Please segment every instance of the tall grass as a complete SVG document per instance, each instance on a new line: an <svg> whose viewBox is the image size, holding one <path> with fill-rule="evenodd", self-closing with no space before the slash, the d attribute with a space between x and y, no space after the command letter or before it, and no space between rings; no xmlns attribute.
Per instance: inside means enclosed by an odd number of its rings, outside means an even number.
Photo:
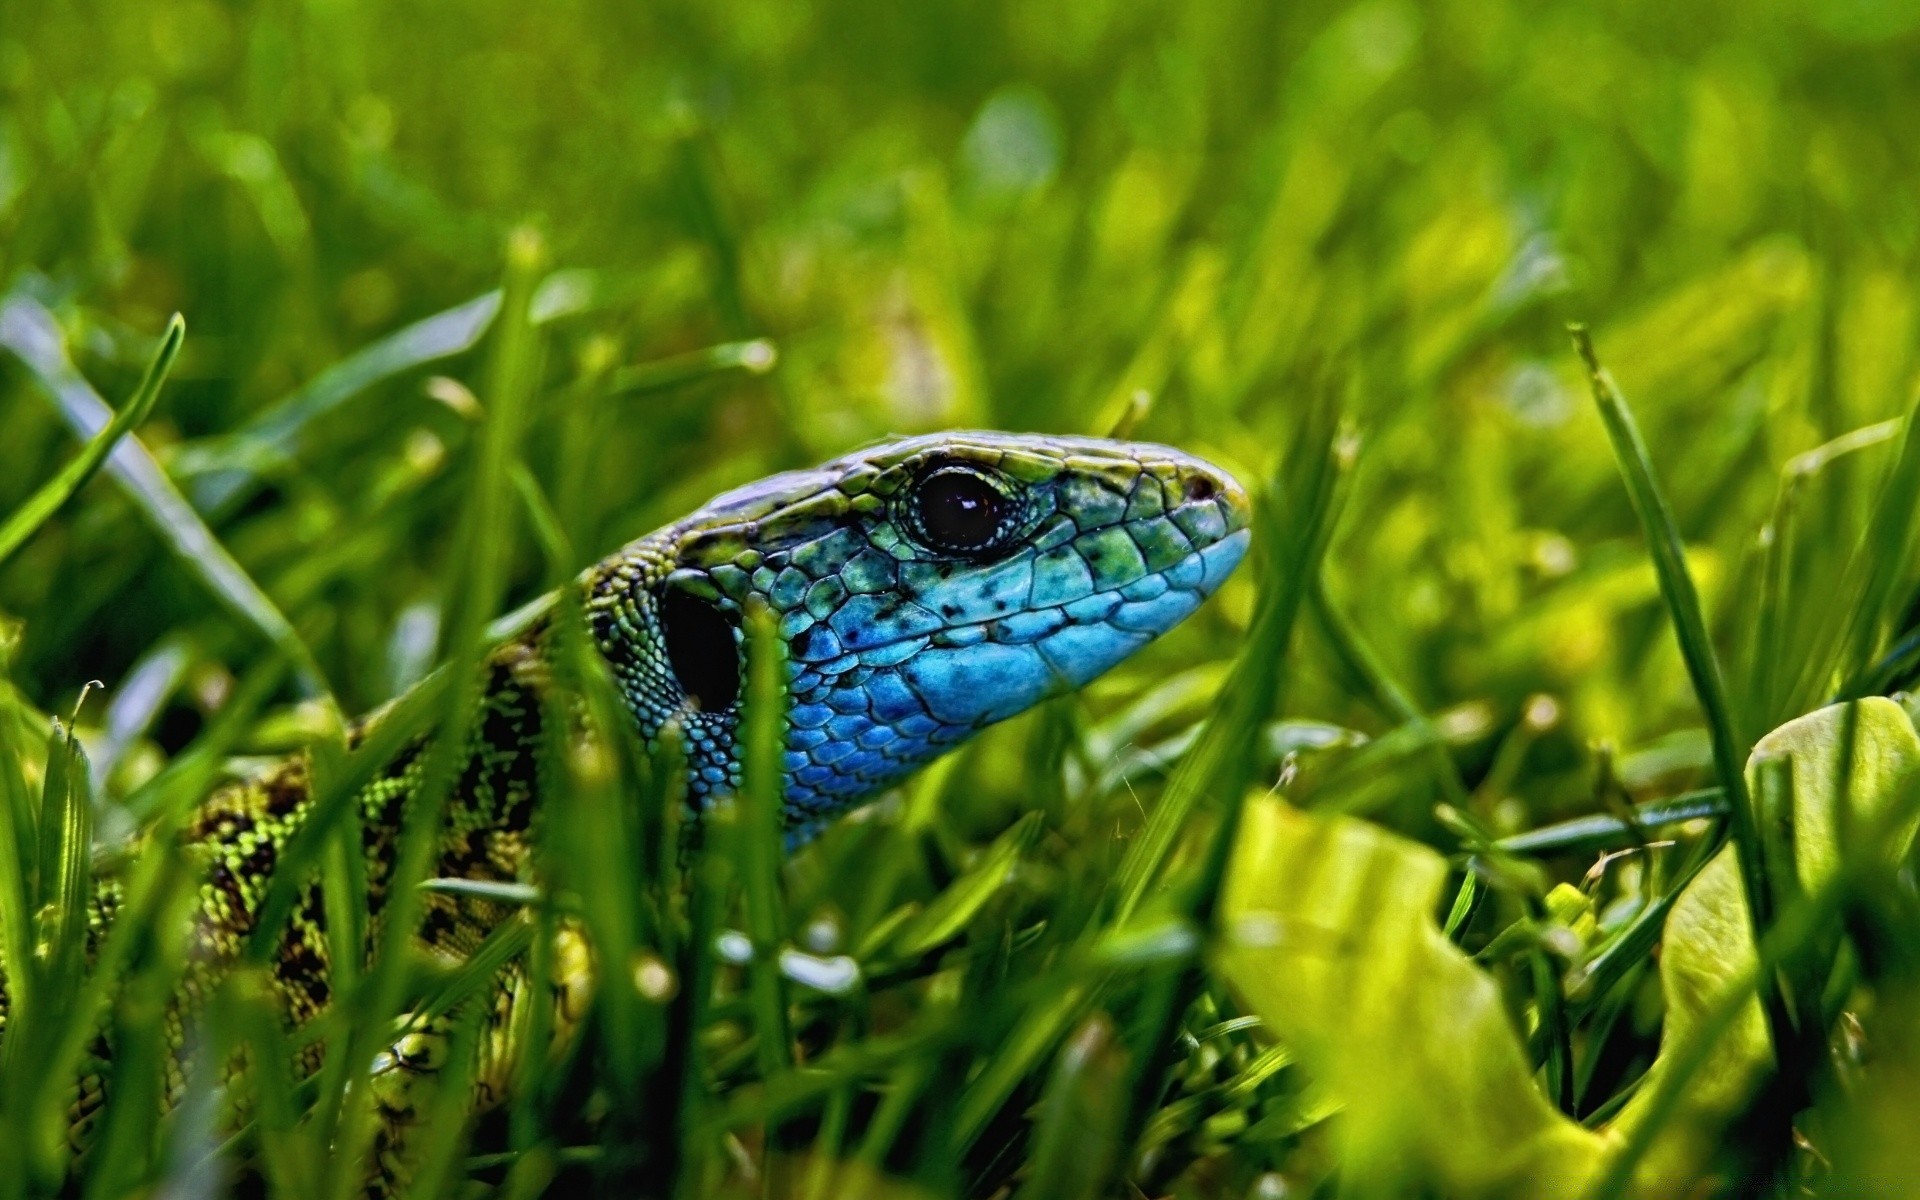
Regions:
<svg viewBox="0 0 1920 1200"><path fill-rule="evenodd" d="M430 1087L419 1194L867 1197L1332 1194L1397 1185L1394 1162L1342 1163L1338 1107L1220 973L1219 883L1247 796L1362 817L1452 856L1446 931L1497 983L1550 1103L1593 1126L1631 1104L1660 1043L1662 923L1725 835L1738 849L1765 971L1751 976L1788 1070L1710 1165L1725 1179L1835 1193L1914 1166L1886 1136L1911 1115L1914 907L1908 884L1863 862L1802 889L1779 816L1798 796L1743 793L1746 746L1825 701L1901 686L1911 669L1916 348L1915 165L1889 115L1914 108L1915 15L1902 5L1312 3L711 6L157 3L108 10L12 0L0 14L0 938L9 1001L0 1056L0 1195L208 1194L244 1177L289 1198L350 1195L373 1133L366 1069L399 1028L437 1017L458 1044L482 1038L481 998L500 963L543 976L577 935L601 980L582 1033L549 1053L551 1012L524 1013L512 1103L470 1119L459 1065ZM597 557L730 486L889 434L968 425L1143 436L1212 457L1260 492L1256 557L1199 616L1083 692L991 732L789 858L770 823L773 661L752 637L748 793L693 838L681 831L674 757L636 745L560 584ZM517 911L462 968L416 962L400 933L435 888L428 853L457 764L441 751L411 812L388 920L370 920L352 797L407 740L470 720L476 665L496 637L540 614L553 630L556 711L597 736L547 748L551 801L532 878L492 897ZM183 915L195 880L169 838L218 778L292 751L311 756L316 807L283 860L241 969L208 997L182 1064L166 1054L167 999L194 966ZM336 1004L314 1028L282 1028L260 974L310 878L326 882ZM69 1089L103 1028L120 1044L86 1159L67 1153ZM1586 322L1611 374L1593 404L1566 323ZM111 932L88 935L79 899L110 878L122 899ZM347 749L344 721L399 696L368 740ZM309 1044L325 1048L312 1078L281 1068Z"/></svg>

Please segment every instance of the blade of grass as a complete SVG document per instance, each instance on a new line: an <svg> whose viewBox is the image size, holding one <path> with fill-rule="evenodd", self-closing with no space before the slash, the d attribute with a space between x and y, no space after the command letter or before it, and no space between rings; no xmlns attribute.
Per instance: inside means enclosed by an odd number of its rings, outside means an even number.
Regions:
<svg viewBox="0 0 1920 1200"><path fill-rule="evenodd" d="M1762 940L1775 919L1774 897L1760 832L1743 771L1751 744L1740 736L1719 663L1708 635L1698 594L1685 560L1683 542L1665 498L1655 478L1648 450L1626 401L1598 359L1585 326L1572 325L1569 332L1588 373L1591 390L1610 439L1634 509L1643 528L1685 665L1707 722L1716 770L1726 795L1730 831L1748 901L1755 944ZM1794 1031L1791 1015L1777 985L1763 980L1763 1001L1777 1053L1790 1047Z"/></svg>
<svg viewBox="0 0 1920 1200"><path fill-rule="evenodd" d="M543 873L573 901L597 962L622 966L605 971L594 994L593 1024L610 1110L594 1166L609 1192L629 1190L633 1180L675 1178L683 1145L683 1098L694 1096L700 1068L689 1044L701 1027L708 983L693 980L711 959L710 935L692 949L676 928L682 859L678 835L684 762L670 731L652 751L640 742L623 697L589 637L578 590L562 589L553 614L550 655L555 685L548 699L548 773L558 786L545 805L554 819L538 845ZM569 570L573 553L559 524L537 515L551 573L557 578ZM522 1096L539 1096L545 1055L523 1059ZM531 1148L534 1120L521 1117L512 1129L516 1147ZM546 512L546 501L525 474L521 493L530 510ZM515 1187L546 1156L537 1153L516 1165ZM698 894L691 903L696 923L706 907Z"/></svg>
<svg viewBox="0 0 1920 1200"><path fill-rule="evenodd" d="M711 1135L781 1118L785 1115L802 1112L822 1098L885 1077L901 1063L915 1057L938 1055L960 1041L970 1023L945 1013L938 1017L924 1015L910 1029L898 1034L879 1034L834 1048L765 1089L744 1089L730 1096L725 1107L713 1113L702 1132Z"/></svg>
<svg viewBox="0 0 1920 1200"><path fill-rule="evenodd" d="M371 964L358 997L357 1023L347 1041L348 1070L357 1075L383 1045L402 1001L409 947L415 936L423 898L416 885L426 877L438 848L441 813L464 765L468 729L480 702L479 687L489 622L501 602L512 545L511 468L519 444L521 417L533 387L539 350L527 307L544 255L544 244L534 231L522 227L509 238L502 318L489 374L488 407L459 538L455 616L450 628L450 682L416 790L404 804L388 899ZM346 1200L364 1186L363 1161L374 1127L372 1088L350 1086L341 1106L328 1194Z"/></svg>
<svg viewBox="0 0 1920 1200"><path fill-rule="evenodd" d="M99 777L104 782L109 781L126 754L151 729L170 699L177 693L193 663L195 645L189 637L169 635L144 652L114 687L104 724L105 734L94 754Z"/></svg>
<svg viewBox="0 0 1920 1200"><path fill-rule="evenodd" d="M1046 1056L1078 1021L1097 990L1083 979L1067 981L1048 996L1031 998L1021 1006L1026 1012L1011 1033L997 1048L983 1075L970 1083L961 1098L949 1137L957 1151L970 1147L1026 1076L1043 1062Z"/></svg>
<svg viewBox="0 0 1920 1200"><path fill-rule="evenodd" d="M752 602L745 613L746 693L741 723L742 813L737 831L739 868L744 890L746 925L753 952L747 971L758 1071L765 1082L778 1079L795 1068L786 983L778 962L786 925L781 883L783 855L784 759L787 667L783 645L771 607ZM760 1169L767 1196L785 1192L784 1157L776 1153L785 1139L781 1128L769 1127Z"/></svg>
<svg viewBox="0 0 1920 1200"><path fill-rule="evenodd" d="M266 973L254 967L230 974L214 1007L224 1028L231 1029L235 1041L245 1048L254 1127L268 1180L272 1183L275 1195L300 1200L313 1195L311 1187L321 1179L311 1153L318 1149L299 1130L301 1111L292 1074L294 1054L282 1026L282 1019Z"/></svg>
<svg viewBox="0 0 1920 1200"><path fill-rule="evenodd" d="M352 805L362 788L375 779L405 747L421 736L436 712L443 708L454 677L451 669L443 669L423 681L382 714L362 742L349 753L337 771L328 776L317 776L307 816L289 839L263 898L242 958L261 967L273 961L286 922L299 901L304 887L342 823L352 819Z"/></svg>
<svg viewBox="0 0 1920 1200"><path fill-rule="evenodd" d="M0 1173L0 1196L17 1196L37 1169L42 1183L56 1183L64 1172L69 1126L68 1096L87 1047L98 1032L100 1016L144 932L152 927L169 901L169 882L183 877L173 839L178 827L164 822L153 832L154 842L166 850L134 859L117 918L93 956L92 970L62 994L63 1002L57 1012L44 1003L31 1030L9 1025L7 1042L22 1044L22 1053L9 1053L6 1078L0 1082L0 1104L7 1126L19 1130L19 1136L0 1139L0 1161L8 1167ZM31 1166L6 1159L8 1155L28 1156Z"/></svg>
<svg viewBox="0 0 1920 1200"><path fill-rule="evenodd" d="M1899 449L1874 498L1867 529L1862 532L1835 584L1829 570L1822 582L1815 622L1799 656L1799 671L1782 682L1791 686L1781 707L1787 714L1806 710L1828 691L1836 676L1842 681L1835 699L1859 698L1872 684L1876 675L1867 663L1879 638L1892 588L1904 575L1907 525L1920 487L1920 443L1914 428L1914 408L1898 422ZM1863 437L1857 446L1845 435L1829 445L1838 448L1831 454L1822 446L1789 463L1789 470L1806 459L1808 472L1823 470L1847 452L1873 442ZM1872 426L1854 433L1878 432L1882 426ZM1831 538L1833 531L1817 530Z"/></svg>
<svg viewBox="0 0 1920 1200"><path fill-rule="evenodd" d="M682 215L711 252L712 262L709 277L713 300L729 333L745 337L756 331L745 293L743 250L737 224L727 206L714 134L701 113L686 105L679 110L680 126L675 132L677 191Z"/></svg>
<svg viewBox="0 0 1920 1200"><path fill-rule="evenodd" d="M1605 1059L1612 1034L1622 1018L1631 1011L1638 996L1638 985L1645 971L1654 969L1650 960L1643 960L1624 976L1617 987L1610 988L1592 1010L1590 1018L1582 1033L1584 1048L1579 1064L1574 1085L1575 1114L1584 1121L1592 1117L1593 1107L1589 1102L1596 1070Z"/></svg>
<svg viewBox="0 0 1920 1200"><path fill-rule="evenodd" d="M1885 626L1894 590L1909 570L1914 512L1920 509L1920 419L1920 404L1908 411L1897 459L1886 476L1855 560L1862 565L1856 600L1848 613L1838 672L1843 683L1837 699L1858 699L1861 683L1868 675ZM1854 565L1850 563L1849 576L1854 575Z"/></svg>
<svg viewBox="0 0 1920 1200"><path fill-rule="evenodd" d="M1279 465L1255 512L1263 570L1256 613L1245 644L1220 692L1220 701L1170 779L1147 824L1130 847L1118 873L1112 923L1125 924L1144 900L1197 804L1236 797L1249 778L1255 747L1274 703L1292 630L1318 561L1330 537L1337 496L1351 469L1357 448L1339 426L1335 408L1329 401L1314 407L1285 462Z"/></svg>
<svg viewBox="0 0 1920 1200"><path fill-rule="evenodd" d="M480 994L508 964L525 952L533 942L536 928L532 921L522 918L511 918L494 927L461 964L436 986L427 990L411 1013L405 1029L416 1029L452 1012L455 1008Z"/></svg>
<svg viewBox="0 0 1920 1200"><path fill-rule="evenodd" d="M1253 628L1221 691L1222 701L1171 778L1142 835L1133 843L1121 865L1112 919L1082 931L1083 951L1092 951L1106 935L1129 925L1191 815L1203 801L1225 806L1191 895L1183 896L1188 908L1206 909L1218 882L1216 869L1226 862L1222 842L1230 842L1237 803L1249 775L1255 743L1273 705L1292 625L1305 598L1306 585L1328 540L1336 498L1353 460L1353 445L1339 428L1332 404L1322 404L1313 413L1255 513L1263 571ZM1034 998L984 1074L968 1085L951 1124L950 1143L958 1152L972 1145L1017 1087L1080 1016L1099 988L1075 979L1046 999ZM1185 1011L1178 999L1196 986L1191 973L1176 968L1154 992L1146 1049L1135 1060L1141 1073L1165 1066L1164 1027ZM1139 1112L1132 1108L1123 1127L1137 1133Z"/></svg>
<svg viewBox="0 0 1920 1200"><path fill-rule="evenodd" d="M48 747L48 762L40 808L36 906L41 918L37 955L43 962L42 987L61 987L72 982L67 977L81 966L91 882L92 810L86 758L75 735L55 722Z"/></svg>
<svg viewBox="0 0 1920 1200"><path fill-rule="evenodd" d="M1121 1148L1121 1129L1125 1116L1126 1057L1109 1019L1101 1013L1085 1022L1056 1060L1053 1076L1040 1102L1034 1146L1028 1161L1027 1178L1016 1194L1016 1200L1087 1200L1110 1192L1107 1186Z"/></svg>
<svg viewBox="0 0 1920 1200"><path fill-rule="evenodd" d="M1542 856L1608 849L1633 842L1635 826L1648 831L1671 825L1728 815L1724 790L1716 787L1696 790L1634 806L1632 825L1618 816L1599 814L1576 818L1501 838L1492 843L1497 849L1514 855Z"/></svg>
<svg viewBox="0 0 1920 1200"><path fill-rule="evenodd" d="M152 1175L161 1141L155 1115L166 1111L166 1082L173 1051L167 1040L167 1010L186 970L187 933L192 927L192 891L177 884L168 891L173 904L152 931L115 998L111 1036L113 1053L104 1088L111 1101L102 1112L102 1129L84 1161L87 1172L85 1195L91 1200L137 1194L141 1183Z"/></svg>
<svg viewBox="0 0 1920 1200"><path fill-rule="evenodd" d="M224 768L226 760L286 678L287 663L277 655L268 658L245 676L202 735L120 803L139 823L152 824L163 818L177 818L201 802Z"/></svg>
<svg viewBox="0 0 1920 1200"><path fill-rule="evenodd" d="M75 1016L65 1004L53 1001L78 992L84 971L85 933L92 887L91 854L92 809L85 758L76 739L55 720L50 729L35 839L36 853L29 878L34 949L28 969L38 1002L17 1025L9 1024L9 1039L30 1043L23 1053L10 1055L3 1104L11 1123L22 1130L27 1174L41 1181L58 1180L64 1170L67 1147L64 1128L49 1104L49 1056L61 1042L57 1031Z"/></svg>
<svg viewBox="0 0 1920 1200"><path fill-rule="evenodd" d="M680 943L678 974L682 982L668 1009L667 1054L660 1072L669 1085L670 1102L663 1106L667 1119L658 1123L666 1132L679 1134L669 1143L675 1159L670 1163L676 1200L695 1200L708 1194L706 1170L720 1140L706 1128L706 1118L715 1103L698 1040L709 1024L718 959L714 949L733 876L732 864L725 852L737 814L730 806L715 806L702 815L695 861L692 867L684 938ZM630 1161L633 1156L629 1149L623 1157Z"/></svg>
<svg viewBox="0 0 1920 1200"><path fill-rule="evenodd" d="M1668 890L1646 905L1600 952L1566 976L1565 984L1570 1020L1576 1025L1592 1012L1631 970L1648 959L1662 935L1667 916L1685 889L1726 843L1727 832L1723 822L1712 833L1696 842L1683 866L1672 877Z"/></svg>
<svg viewBox="0 0 1920 1200"><path fill-rule="evenodd" d="M478 345L500 310L501 294L497 289L406 326L367 345L330 366L291 393L251 417L244 425L212 442L186 447L173 462L174 473L187 481L200 510L216 516L238 506L258 485L264 472L298 454L307 428L315 421L384 382L412 370L468 352Z"/></svg>
<svg viewBox="0 0 1920 1200"><path fill-rule="evenodd" d="M327 700L332 693L313 655L281 611L227 551L136 436L123 436L107 456L107 470L181 564L236 616L293 663L310 693ZM93 438L112 423L112 411L71 363L55 317L35 299L17 293L0 302L0 343L26 364L63 418L82 436Z"/></svg>
<svg viewBox="0 0 1920 1200"><path fill-rule="evenodd" d="M575 741L573 713L581 710L582 682L595 672L585 641L577 591L565 590L575 552L536 477L518 460L512 466L512 480L546 563L547 578L559 595L553 642L548 654L555 686L543 700L543 729L548 731L539 748L543 777L555 785L544 804L575 814L588 806L584 793L617 790L621 780L599 766L604 762L621 765L604 742L591 747ZM551 1176L547 1074L554 1057L550 1052L555 1014L552 1004L538 1002L515 1005L510 1036L519 1047L510 1085L517 1100L509 1114L509 1143L521 1156L512 1167L506 1193L509 1199L537 1193ZM603 906L627 906L637 922L639 904L633 899L637 845L623 821L623 806L595 797L603 814L601 845L613 847L622 871L581 891ZM539 981L554 980L559 913L543 897L526 911L530 940L525 968L528 979ZM559 820L548 820L537 829L534 856L537 878L552 882L566 833ZM596 943L603 961L632 963L636 957L632 947ZM625 971L609 983L624 993L629 989ZM591 854L593 839L575 837L575 843ZM517 885L540 896L539 887ZM584 711L595 712L589 699Z"/></svg>
<svg viewBox="0 0 1920 1200"><path fill-rule="evenodd" d="M577 605L569 602L557 645L566 668L558 677L584 699L597 739L588 745L551 747L568 790L553 850L555 875L578 898L587 933L601 961L630 964L626 970L610 971L595 1000L605 1035L605 1045L626 1104L640 1103L640 1089L662 1052L657 1027L634 984L633 966L643 949L648 908L643 891L646 874L633 860L643 858L641 835L626 786L635 764L616 743L624 716L598 686Z"/></svg>
<svg viewBox="0 0 1920 1200"><path fill-rule="evenodd" d="M1482 894L1482 887L1478 874L1472 869L1471 862L1463 877L1442 928L1443 935L1458 945L1463 929L1467 926L1478 907Z"/></svg>
<svg viewBox="0 0 1920 1200"><path fill-rule="evenodd" d="M1576 1098L1571 1029L1563 1000L1563 983L1560 971L1545 948L1537 947L1526 955L1538 1025L1535 1042L1544 1052L1542 1066L1547 1095L1562 1112L1572 1115Z"/></svg>
<svg viewBox="0 0 1920 1200"><path fill-rule="evenodd" d="M1331 600L1324 569L1316 573L1310 596L1313 608L1336 655L1366 684L1382 711L1399 725L1412 726L1429 736L1429 753L1444 801L1464 809L1469 803L1468 792L1442 736L1412 698L1411 694L1390 674L1381 658L1353 623Z"/></svg>
<svg viewBox="0 0 1920 1200"><path fill-rule="evenodd" d="M1788 651L1786 629L1799 495L1799 476L1783 478L1771 516L1761 533L1761 561L1752 646L1745 687L1762 725L1769 724L1782 715L1777 700L1784 663Z"/></svg>
<svg viewBox="0 0 1920 1200"><path fill-rule="evenodd" d="M8 1022L17 1027L36 1002L33 929L34 921L34 877L37 859L37 836L34 804L30 795L24 768L11 738L0 737L0 811L0 909L0 964L8 990ZM0 1078L4 1078L5 1063L15 1052L17 1039L0 1037ZM7 647L0 643L0 680L5 677ZM10 705L20 703L10 688L0 695L0 701Z"/></svg>
<svg viewBox="0 0 1920 1200"><path fill-rule="evenodd" d="M1782 469L1771 516L1762 534L1762 559L1748 687L1762 725L1769 726L1793 714L1786 709L1790 698L1783 693L1810 667L1819 638L1790 638L1789 604L1793 596L1793 567L1798 555L1801 506L1809 484L1849 456L1900 437L1903 430L1901 420L1888 420L1853 430L1794 457Z"/></svg>
<svg viewBox="0 0 1920 1200"><path fill-rule="evenodd" d="M1044 824L1041 813L1029 813L1007 829L968 871L953 881L908 923L901 927L888 948L893 955L912 958L931 952L940 945L958 936L1006 885L1015 866L1038 837Z"/></svg>
<svg viewBox="0 0 1920 1200"><path fill-rule="evenodd" d="M611 373L604 388L609 396L625 396L654 393L675 388L727 371L742 371L751 375L762 375L772 370L778 363L778 352L774 343L764 337L749 340L722 343L668 358L621 368Z"/></svg>
<svg viewBox="0 0 1920 1200"><path fill-rule="evenodd" d="M79 454L20 506L0 528L0 565L4 563L28 538L92 477L121 439L144 421L154 406L184 338L185 322L177 313L168 324L137 388L119 411L85 445Z"/></svg>

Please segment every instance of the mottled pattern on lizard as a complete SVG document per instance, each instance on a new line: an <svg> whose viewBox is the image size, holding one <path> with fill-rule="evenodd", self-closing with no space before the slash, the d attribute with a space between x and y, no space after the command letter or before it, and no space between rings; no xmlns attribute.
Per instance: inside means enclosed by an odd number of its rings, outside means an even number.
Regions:
<svg viewBox="0 0 1920 1200"><path fill-rule="evenodd" d="M786 797L790 837L801 841L855 801L879 791L981 728L1090 681L1193 612L1238 563L1247 545L1247 496L1224 471L1166 447L1099 440L984 434L943 434L892 443L807 471L779 475L717 498L696 516L634 543L591 573L589 609L594 634L646 736L678 721L690 746L695 801L736 787L737 625L749 595L763 600L777 614L790 665ZM977 504L972 524L938 509ZM700 664L690 669L674 658L677 649ZM698 677L717 664L717 680Z"/></svg>
<svg viewBox="0 0 1920 1200"><path fill-rule="evenodd" d="M742 610L760 601L777 617L789 671L784 814L790 845L802 842L846 809L874 795L985 726L1087 683L1192 613L1238 564L1248 542L1248 497L1227 473L1168 447L1105 440L952 432L889 443L739 489L608 557L582 577L590 630L644 739L655 743L670 727L688 755L689 800L696 810L737 788ZM447 805L437 875L504 882L529 878L533 826L538 821L544 630L536 627L493 653L464 771ZM195 969L171 1023L182 1048L193 1011L251 933L280 852L310 805L307 765L297 757L259 779L222 788L207 801L186 835L205 865ZM555 995L559 1037L580 1020L590 982L585 951L574 935L556 956L557 979L533 988L517 963L496 982L478 1086L482 1104L500 1097L519 1048L504 1043L510 1010L527 995ZM307 887L275 961L273 982L291 1027L306 1023L329 1005L331 977L323 900L316 883ZM358 800L371 913L383 910L403 806L417 784L424 746L413 745ZM479 898L429 895L419 937L429 951L459 960L515 910ZM430 1030L388 1053L376 1090L396 1135L411 1117L407 1073L431 1068L441 1047ZM76 1138L102 1103L97 1069L81 1082ZM96 916L103 923L117 905L116 885L102 880Z"/></svg>

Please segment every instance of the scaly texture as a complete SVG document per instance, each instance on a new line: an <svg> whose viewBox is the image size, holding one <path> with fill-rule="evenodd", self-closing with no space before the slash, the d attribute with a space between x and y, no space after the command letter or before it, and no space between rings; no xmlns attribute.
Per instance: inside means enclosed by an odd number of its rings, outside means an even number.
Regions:
<svg viewBox="0 0 1920 1200"><path fill-rule="evenodd" d="M742 604L756 595L777 613L790 664L786 791L788 827L795 841L983 727L1093 679L1190 614L1237 564L1248 542L1246 494L1217 468L1163 447L1085 439L945 434L893 443L808 471L779 475L717 498L698 514L631 545L591 573L589 608L595 640L614 669L640 728L651 739L667 722L680 722L691 749L695 802L738 785L733 690L717 705L687 687L672 651L725 659L720 673L737 681L732 638ZM990 532L964 548L928 529L924 483L959 475L1000 496Z"/></svg>
<svg viewBox="0 0 1920 1200"><path fill-rule="evenodd" d="M755 597L777 614L788 666L785 817L791 844L987 725L1088 682L1191 613L1229 574L1246 550L1247 496L1225 472L1168 448L1144 444L980 433L938 435L883 444L810 471L781 474L719 497L698 512L630 545L583 577L590 629L645 740L673 727L688 756L689 800L696 811L739 785L740 616ZM465 767L447 805L436 875L490 881L526 880L538 811L544 634L538 627L494 652ZM195 1006L249 937L280 854L311 802L306 762L294 758L258 780L222 788L205 804L187 834L206 868L191 985L170 1019L180 1047ZM521 997L555 991L557 1036L565 1036L581 1017L589 980L585 952L570 934L556 957L558 979L531 989L519 964L505 969L494 987L478 1085L482 1104L500 1096L517 1052L503 1034ZM292 1027L321 1014L331 997L324 900L315 882L305 890L274 964L274 983ZM402 811L419 782L423 745L412 746L358 797L370 910L378 921L389 885ZM435 1066L444 1044L430 1028L383 1054L375 1088L386 1121L382 1171L397 1172L413 1104L409 1075ZM461 959L513 910L485 899L434 893L418 934L430 953ZM76 1130L83 1130L104 1100L97 1066L82 1083ZM110 919L118 894L111 879L100 886L98 922Z"/></svg>

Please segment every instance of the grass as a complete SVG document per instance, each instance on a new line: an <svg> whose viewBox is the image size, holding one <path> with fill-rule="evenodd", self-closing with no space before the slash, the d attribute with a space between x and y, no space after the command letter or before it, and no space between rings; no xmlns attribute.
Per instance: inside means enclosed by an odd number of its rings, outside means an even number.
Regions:
<svg viewBox="0 0 1920 1200"><path fill-rule="evenodd" d="M748 796L682 858L671 761L635 745L564 601L556 679L606 737L545 764L563 801L516 911L479 960L542 963L575 923L612 980L566 1053L521 1062L510 1106L463 1121L457 1068L441 1082L421 1194L864 1197L1413 1195L1434 1178L1384 1144L1356 1163L1336 1101L1220 968L1234 930L1218 899L1249 796L1359 817L1449 856L1440 920L1498 988L1542 1097L1574 1119L1604 1122L1633 1100L1660 1048L1662 923L1724 837L1736 848L1763 963L1714 1013L1730 1026L1757 995L1788 1067L1702 1169L1756 1192L1836 1194L1914 1166L1889 1136L1915 1113L1912 883L1865 860L1803 887L1779 815L1806 796L1740 770L1756 738L1827 701L1901 686L1913 620L1920 169L1886 114L1913 109L1920 10L1888 0L1843 5L1326 3L710 6L157 3L112 10L6 0L0 24L0 928L9 1004L0 1056L0 1195L128 1196L239 1180L288 1198L350 1195L372 1124L359 1073L404 1011L439 1013L466 1040L488 972L417 963L391 931L318 1028L283 1030L253 972L213 994L206 1054L170 1080L159 1031L190 951L179 931L191 870L175 853L127 854L135 830L175 828L225 770L306 749L319 808L285 859L248 958L257 967L316 872L342 949L368 931L352 794L409 735L469 720L471 668L502 623L594 559L730 486L888 434L970 425L1150 437L1214 458L1261 493L1257 556L1200 615L1084 692L996 729L790 859L766 818L767 721L753 725ZM67 1162L64 1090L102 1021L124 1042L92 1156ZM429 847L451 759L411 811L397 904L424 904ZM74 899L113 873L124 916L86 956ZM348 750L344 720L405 694L372 740ZM314 1079L275 1069L311 1039L328 1048Z"/></svg>

